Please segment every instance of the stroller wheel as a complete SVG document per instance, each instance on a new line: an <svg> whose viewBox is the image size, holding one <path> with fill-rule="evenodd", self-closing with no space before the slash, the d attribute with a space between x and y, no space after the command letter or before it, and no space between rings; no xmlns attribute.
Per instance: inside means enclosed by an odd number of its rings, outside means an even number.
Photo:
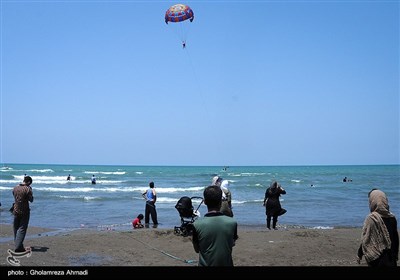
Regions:
<svg viewBox="0 0 400 280"><path fill-rule="evenodd" d="M181 235L181 231L180 227L176 227L175 225L174 230L174 234L179 235Z"/></svg>

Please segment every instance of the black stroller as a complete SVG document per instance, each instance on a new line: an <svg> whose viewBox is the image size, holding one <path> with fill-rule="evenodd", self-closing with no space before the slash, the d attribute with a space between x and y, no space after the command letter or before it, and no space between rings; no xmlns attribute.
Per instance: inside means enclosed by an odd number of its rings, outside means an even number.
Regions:
<svg viewBox="0 0 400 280"><path fill-rule="evenodd" d="M193 228L193 223L200 215L199 211L198 210L203 202L203 198L201 197L194 197L182 196L178 201L175 207L179 213L181 218L181 226L175 226L174 229L174 233L178 235L187 236L192 234ZM195 211L192 202L192 200L200 200L196 209Z"/></svg>

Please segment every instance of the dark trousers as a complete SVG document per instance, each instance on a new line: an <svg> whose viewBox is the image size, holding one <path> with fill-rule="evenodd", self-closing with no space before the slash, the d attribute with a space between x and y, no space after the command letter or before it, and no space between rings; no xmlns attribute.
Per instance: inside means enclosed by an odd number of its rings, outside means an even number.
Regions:
<svg viewBox="0 0 400 280"><path fill-rule="evenodd" d="M150 215L153 223L154 225L158 224L157 215L156 207L154 203L149 201L146 202L145 211L145 224L148 224L149 222Z"/></svg>
<svg viewBox="0 0 400 280"><path fill-rule="evenodd" d="M275 230L277 222L278 218L278 215L273 215L275 216L269 215L267 215L267 228L270 229L271 219L272 217L273 219L273 227Z"/></svg>
<svg viewBox="0 0 400 280"><path fill-rule="evenodd" d="M17 215L14 215L13 228L14 232L15 252L24 252L25 248L23 244L26 234L29 222L30 217L30 213L29 212L26 214L21 216Z"/></svg>

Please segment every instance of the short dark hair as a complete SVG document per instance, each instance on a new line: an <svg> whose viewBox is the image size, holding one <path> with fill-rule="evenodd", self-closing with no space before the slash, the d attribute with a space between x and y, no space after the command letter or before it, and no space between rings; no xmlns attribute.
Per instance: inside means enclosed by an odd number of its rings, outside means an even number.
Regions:
<svg viewBox="0 0 400 280"><path fill-rule="evenodd" d="M221 204L222 198L222 191L220 187L218 186L213 185L211 186L206 187L203 193L205 204L209 207L213 208L217 207Z"/></svg>
<svg viewBox="0 0 400 280"><path fill-rule="evenodd" d="M25 176L23 182L29 185L32 184L32 178L29 176Z"/></svg>
<svg viewBox="0 0 400 280"><path fill-rule="evenodd" d="M141 221L144 217L143 214L140 214L136 217L139 218Z"/></svg>
<svg viewBox="0 0 400 280"><path fill-rule="evenodd" d="M154 188L154 182L150 182L149 185L150 188Z"/></svg>

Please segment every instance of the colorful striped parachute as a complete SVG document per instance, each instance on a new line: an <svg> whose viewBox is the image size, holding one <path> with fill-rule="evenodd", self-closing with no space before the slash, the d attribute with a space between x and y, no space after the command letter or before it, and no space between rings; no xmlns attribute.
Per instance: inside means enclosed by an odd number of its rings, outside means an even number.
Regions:
<svg viewBox="0 0 400 280"><path fill-rule="evenodd" d="M172 6L166 11L165 16L165 21L167 25L169 21L170 22L181 22L189 19L191 23L192 22L194 18L194 14L192 9L188 6L183 4L177 4Z"/></svg>

